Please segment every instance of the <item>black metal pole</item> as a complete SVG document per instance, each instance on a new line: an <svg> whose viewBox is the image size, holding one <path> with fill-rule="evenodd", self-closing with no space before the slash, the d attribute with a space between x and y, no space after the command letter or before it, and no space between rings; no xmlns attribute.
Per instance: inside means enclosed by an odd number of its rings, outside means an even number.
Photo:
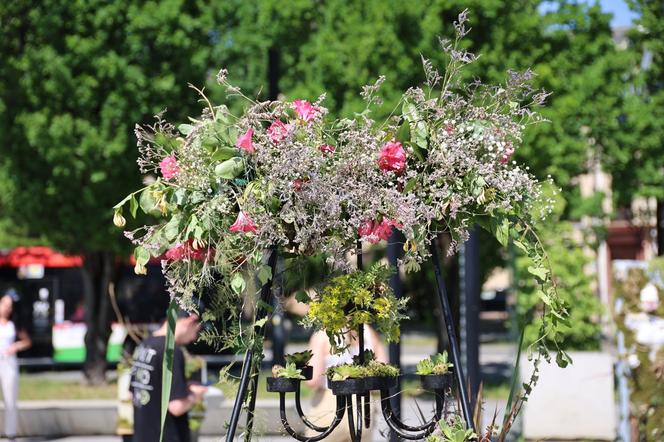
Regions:
<svg viewBox="0 0 664 442"><path fill-rule="evenodd" d="M432 258L437 285L437 294L441 303L443 316L450 343L450 350L454 366L453 370L456 376L462 411L466 422L467 428L475 429L474 423L467 392L465 379L461 362L456 334L444 280L442 276L440 261L437 246L437 241L433 240L430 246L430 251Z"/></svg>
<svg viewBox="0 0 664 442"><path fill-rule="evenodd" d="M403 289L398 268L398 261L401 257L403 253L403 245L405 241L405 236L399 231L394 229L388 240L387 251L387 255L390 266L395 268L396 270L389 280L389 284L397 299L404 298ZM401 370L401 342L389 343L389 362ZM397 419L400 419L401 403L401 394L393 394L390 400L392 412ZM390 442L398 442L400 437L393 431L390 431ZM401 391L401 378L398 376L396 391Z"/></svg>
<svg viewBox="0 0 664 442"><path fill-rule="evenodd" d="M460 278L461 285L460 316L460 336L463 366L466 374L470 390L470 401L471 409L475 410L475 401L478 393L480 380L479 353L479 332L480 294L481 290L480 279L479 232L477 226L471 230L469 239L464 243L460 255L460 270L462 274Z"/></svg>
<svg viewBox="0 0 664 442"><path fill-rule="evenodd" d="M252 377L253 359L253 349L249 348L246 352L242 368L241 376L238 389L236 396L226 437L226 442L232 442L234 438L238 423L244 400L247 393L247 388L251 380L253 382L252 389L253 393L247 411L247 430L250 434L253 423L256 395L256 388L258 380L258 370ZM261 287L261 299L264 303L257 306L256 319L260 320L268 314L262 306L268 303L271 293L272 279ZM274 275L275 264L277 255L276 251L272 250L269 253L268 263ZM264 324L254 332L258 335L264 334Z"/></svg>

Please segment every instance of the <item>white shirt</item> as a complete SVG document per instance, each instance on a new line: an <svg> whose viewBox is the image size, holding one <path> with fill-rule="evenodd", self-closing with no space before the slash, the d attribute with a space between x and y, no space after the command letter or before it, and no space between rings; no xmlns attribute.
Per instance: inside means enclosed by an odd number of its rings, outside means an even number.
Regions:
<svg viewBox="0 0 664 442"><path fill-rule="evenodd" d="M4 355L7 349L15 342L16 338L16 331L14 323L12 321L8 321L8 322L4 324L0 324L0 355Z"/></svg>

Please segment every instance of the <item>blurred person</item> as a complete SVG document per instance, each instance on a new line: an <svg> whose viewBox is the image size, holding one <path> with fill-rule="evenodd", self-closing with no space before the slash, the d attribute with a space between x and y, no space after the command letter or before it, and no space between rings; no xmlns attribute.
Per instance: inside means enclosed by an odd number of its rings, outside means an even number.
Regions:
<svg viewBox="0 0 664 442"><path fill-rule="evenodd" d="M315 390L311 402L312 408L307 415L313 423L322 426L329 424L333 420L336 410L336 398L327 387L327 380L325 373L328 368L336 365L353 362L353 357L359 354L358 333L354 331L346 334L346 343L348 347L344 352L334 355L330 353L331 347L328 337L325 332L319 331L310 336L309 347L313 354L310 364L313 368L313 378L305 383ZM377 361L388 362L386 352L378 334L371 326L365 324L363 328L365 349L373 351ZM350 432L344 420L337 427L325 440L332 442L351 442ZM372 428L363 428L361 441L370 441L374 421L372 418ZM307 429L307 436L313 436L319 433Z"/></svg>
<svg viewBox="0 0 664 442"><path fill-rule="evenodd" d="M131 388L134 413L134 432L133 441L138 442L159 442L160 435L162 371L167 324L165 320L154 333L142 341L134 351L130 389ZM179 347L194 342L200 329L200 322L197 315L181 316L177 319L174 335L175 339L175 346L173 360L171 392L164 428L163 442L189 442L191 438L188 413L197 403L201 402L207 388L199 384L187 384L185 376L185 363L183 350Z"/></svg>
<svg viewBox="0 0 664 442"><path fill-rule="evenodd" d="M17 409L18 387L18 366L16 354L29 348L32 344L30 337L23 329L17 328L12 318L14 301L16 296L14 291L5 293L0 300L0 380L5 410L4 428L2 432L9 441L14 441L17 434L17 426L18 418Z"/></svg>

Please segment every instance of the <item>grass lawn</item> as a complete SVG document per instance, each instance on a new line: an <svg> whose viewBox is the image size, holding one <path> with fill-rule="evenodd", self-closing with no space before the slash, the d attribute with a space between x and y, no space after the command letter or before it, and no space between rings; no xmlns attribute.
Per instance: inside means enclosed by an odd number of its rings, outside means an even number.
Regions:
<svg viewBox="0 0 664 442"><path fill-rule="evenodd" d="M21 374L19 380L19 401L40 400L67 400L117 399L117 384L113 382L100 386L91 386L82 381L54 379L46 377Z"/></svg>

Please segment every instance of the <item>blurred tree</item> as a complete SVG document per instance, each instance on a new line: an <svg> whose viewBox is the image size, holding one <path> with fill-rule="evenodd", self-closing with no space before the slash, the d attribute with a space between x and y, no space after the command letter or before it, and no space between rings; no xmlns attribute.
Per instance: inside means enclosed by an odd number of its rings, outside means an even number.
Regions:
<svg viewBox="0 0 664 442"><path fill-rule="evenodd" d="M0 204L6 217L28 236L41 236L59 250L85 254L87 326L85 371L90 381L98 382L104 379L106 346L110 331L109 285L115 280L117 256L127 256L128 245L111 222L113 205L141 183L135 162L136 150L132 129L135 123L151 121L151 117L170 105L169 118L180 120L200 109L187 82L203 84L213 64L212 17L206 2L181 0L141 1L127 0L110 2L82 1L73 2L16 0L0 5L0 27L4 30L0 45L3 62L0 66Z"/></svg>
<svg viewBox="0 0 664 442"><path fill-rule="evenodd" d="M623 117L625 129L622 148L611 152L610 159L611 170L617 183L614 187L623 205L627 205L633 196L655 197L657 201L657 233L658 253L664 256L664 127L662 123L664 119L664 7L661 1L653 0L628 0L629 5L638 15L635 28L630 33L630 38L635 48L638 59L634 61L634 88L630 96L630 105Z"/></svg>

